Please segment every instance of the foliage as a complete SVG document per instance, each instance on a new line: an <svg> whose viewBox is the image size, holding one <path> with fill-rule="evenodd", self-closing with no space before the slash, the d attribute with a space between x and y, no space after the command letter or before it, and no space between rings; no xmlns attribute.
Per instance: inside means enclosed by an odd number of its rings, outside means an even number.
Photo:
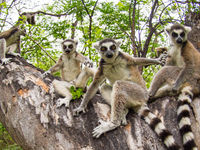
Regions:
<svg viewBox="0 0 200 150"><path fill-rule="evenodd" d="M15 144L15 143L11 137L6 130L4 126L3 128L3 126L0 122L0 149L5 150L21 150L21 148Z"/></svg>
<svg viewBox="0 0 200 150"><path fill-rule="evenodd" d="M72 95L72 96L73 101L75 99L79 99L84 93L83 94L83 89L81 88L76 88L73 86L71 86L70 89L70 91Z"/></svg>

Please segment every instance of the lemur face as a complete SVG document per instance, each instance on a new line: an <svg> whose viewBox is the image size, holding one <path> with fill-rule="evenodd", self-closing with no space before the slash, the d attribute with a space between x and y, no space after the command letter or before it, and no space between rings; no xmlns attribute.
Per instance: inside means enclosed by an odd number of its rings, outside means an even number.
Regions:
<svg viewBox="0 0 200 150"><path fill-rule="evenodd" d="M72 40L65 40L64 42L63 40L62 46L63 52L65 52L67 54L74 53L72 52L76 51L76 47L78 43Z"/></svg>
<svg viewBox="0 0 200 150"><path fill-rule="evenodd" d="M187 36L185 32L186 31L184 31L181 29L176 29L178 30L173 30L170 34L171 38L173 41L174 42L178 43L176 44L181 44L185 42L187 40Z"/></svg>
<svg viewBox="0 0 200 150"><path fill-rule="evenodd" d="M178 44L180 45L187 41L187 36L188 34L191 30L191 28L186 26L184 26L180 24L175 24L167 28L166 29L166 30L170 38L171 42L175 43L173 44Z"/></svg>
<svg viewBox="0 0 200 150"><path fill-rule="evenodd" d="M99 52L101 56L101 58L105 59L106 62L106 60L110 61L114 59L115 59L118 54L118 51L120 43L115 41L116 40L110 39L105 39L101 41L96 45L94 46Z"/></svg>
<svg viewBox="0 0 200 150"><path fill-rule="evenodd" d="M107 58L112 58L115 54L117 50L117 47L115 43L111 42L105 42L107 43L102 43L100 47L100 51L101 55L102 55Z"/></svg>

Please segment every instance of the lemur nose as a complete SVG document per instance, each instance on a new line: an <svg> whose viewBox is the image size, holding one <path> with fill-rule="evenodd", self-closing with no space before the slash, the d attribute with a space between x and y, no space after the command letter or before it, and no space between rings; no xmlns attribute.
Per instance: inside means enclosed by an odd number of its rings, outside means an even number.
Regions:
<svg viewBox="0 0 200 150"><path fill-rule="evenodd" d="M65 49L65 51L67 54L71 52L70 51L69 49Z"/></svg>
<svg viewBox="0 0 200 150"><path fill-rule="evenodd" d="M112 58L113 56L113 54L108 52L106 55L107 58Z"/></svg>
<svg viewBox="0 0 200 150"><path fill-rule="evenodd" d="M180 38L178 38L177 41L177 43L181 44L182 43L182 39Z"/></svg>

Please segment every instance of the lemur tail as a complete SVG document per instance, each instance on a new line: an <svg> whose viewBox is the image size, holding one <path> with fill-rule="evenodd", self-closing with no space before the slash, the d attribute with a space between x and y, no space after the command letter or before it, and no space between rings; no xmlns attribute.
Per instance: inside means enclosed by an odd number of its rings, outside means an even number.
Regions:
<svg viewBox="0 0 200 150"><path fill-rule="evenodd" d="M178 101L177 116L178 120L179 130L182 137L184 150L198 150L194 139L194 135L191 128L190 113L190 105L192 101L193 97L193 94L191 90L192 88L189 86L187 86L183 88L180 95L179 94Z"/></svg>
<svg viewBox="0 0 200 150"><path fill-rule="evenodd" d="M167 130L165 126L159 118L151 112L150 111L148 107L146 106L144 106L139 109L138 113L142 119L144 119L147 124L149 124L152 129L152 131L153 129L165 145L166 146L168 150L179 150L180 148L178 144L176 143L174 138L172 134Z"/></svg>

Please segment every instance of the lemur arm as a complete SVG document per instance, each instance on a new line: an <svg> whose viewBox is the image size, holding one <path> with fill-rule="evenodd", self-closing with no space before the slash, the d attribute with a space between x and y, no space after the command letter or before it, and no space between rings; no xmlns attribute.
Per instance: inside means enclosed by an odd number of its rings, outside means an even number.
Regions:
<svg viewBox="0 0 200 150"><path fill-rule="evenodd" d="M125 59L127 60L128 65L142 65L146 66L144 65L160 64L164 64L167 56L168 55L164 54L160 55L160 57L155 59L151 59L138 57L133 57L129 55L124 53L120 53L120 56Z"/></svg>
<svg viewBox="0 0 200 150"><path fill-rule="evenodd" d="M81 61L79 62L83 63L88 59L86 57L81 54L77 52L75 59L78 61Z"/></svg>
<svg viewBox="0 0 200 150"><path fill-rule="evenodd" d="M183 71L181 71L176 79L176 80L172 88L173 91L175 92L179 92L179 91L188 80L188 84L189 82L189 78L191 78L188 74L189 71L192 75L193 73L193 69L189 67L186 67L181 70Z"/></svg>
<svg viewBox="0 0 200 150"><path fill-rule="evenodd" d="M79 53L78 52L75 58L77 58L75 59L81 62L82 63L84 63L84 65L89 67L93 67L93 63L86 57Z"/></svg>
<svg viewBox="0 0 200 150"><path fill-rule="evenodd" d="M149 58L137 58L139 57L135 58L134 57L135 64L138 65L145 65L143 66L148 65L159 64L164 65L166 61L168 55L166 54L162 54L159 56L160 57L155 59Z"/></svg>
<svg viewBox="0 0 200 150"><path fill-rule="evenodd" d="M86 93L86 94L83 99L79 107L73 110L73 114L76 115L77 115L81 112L85 112L85 110L89 101L92 99L98 90L99 85L105 80L105 76L102 73L101 68L98 68L97 72L95 74L93 81L89 87Z"/></svg>
<svg viewBox="0 0 200 150"><path fill-rule="evenodd" d="M49 73L53 73L61 69L61 68L63 64L62 56L61 56L56 64L49 69L48 71Z"/></svg>

